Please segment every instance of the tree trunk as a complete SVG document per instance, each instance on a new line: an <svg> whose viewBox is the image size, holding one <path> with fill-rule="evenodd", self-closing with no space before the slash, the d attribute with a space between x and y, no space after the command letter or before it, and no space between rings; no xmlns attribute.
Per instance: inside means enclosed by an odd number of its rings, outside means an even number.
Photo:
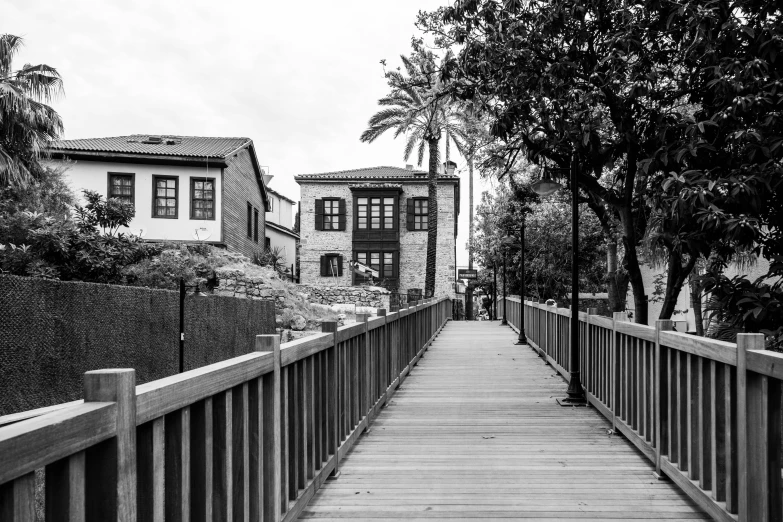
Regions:
<svg viewBox="0 0 783 522"><path fill-rule="evenodd" d="M691 304L694 314L696 334L700 336L704 336L704 326L701 291L701 286L695 266L689 275L689 284Z"/></svg>
<svg viewBox="0 0 783 522"><path fill-rule="evenodd" d="M670 319L674 312L679 295L683 285L686 279L693 269L697 258L692 258L683 266L681 260L681 255L671 252L669 253L667 281L662 308L660 314L659 319Z"/></svg>
<svg viewBox="0 0 783 522"><path fill-rule="evenodd" d="M437 261L437 241L438 207L437 194L438 184L438 139L430 139L428 142L429 162L428 185L428 223L427 246L425 281L425 297L431 297L435 296L435 280Z"/></svg>
<svg viewBox="0 0 783 522"><path fill-rule="evenodd" d="M625 295L620 295L617 283L617 242L611 242L607 244L607 272L605 280L607 289L609 310L612 312L620 312L625 310Z"/></svg>
<svg viewBox="0 0 783 522"><path fill-rule="evenodd" d="M639 262L636 251L636 240L634 227L632 213L630 208L625 208L620 212L624 234L622 239L625 251L625 259L629 282L634 296L634 322L640 324L648 324L648 304Z"/></svg>

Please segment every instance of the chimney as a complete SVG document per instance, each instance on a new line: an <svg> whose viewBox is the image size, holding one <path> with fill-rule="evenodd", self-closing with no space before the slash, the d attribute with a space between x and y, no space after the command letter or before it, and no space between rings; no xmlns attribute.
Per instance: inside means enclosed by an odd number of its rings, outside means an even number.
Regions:
<svg viewBox="0 0 783 522"><path fill-rule="evenodd" d="M413 165L411 164L406 164L406 170L411 171L413 170Z"/></svg>

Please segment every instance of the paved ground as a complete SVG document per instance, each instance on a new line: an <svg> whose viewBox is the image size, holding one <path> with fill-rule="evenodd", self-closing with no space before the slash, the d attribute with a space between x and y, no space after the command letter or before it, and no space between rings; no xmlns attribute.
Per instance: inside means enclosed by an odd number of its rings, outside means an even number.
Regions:
<svg viewBox="0 0 783 522"><path fill-rule="evenodd" d="M450 322L397 393L341 465L341 477L324 485L301 515L302 519L418 520L431 519L464 520L489 519L560 520L688 520L709 518L672 484L653 479L651 463L624 439L606 435L610 424L592 408L569 409L558 406L554 398L565 395L566 383L529 348L512 345L517 335L497 322Z"/></svg>

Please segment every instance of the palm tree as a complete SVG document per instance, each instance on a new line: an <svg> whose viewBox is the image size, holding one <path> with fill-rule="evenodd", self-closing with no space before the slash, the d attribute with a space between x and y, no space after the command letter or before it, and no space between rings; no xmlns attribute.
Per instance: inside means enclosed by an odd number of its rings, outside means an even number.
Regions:
<svg viewBox="0 0 783 522"><path fill-rule="evenodd" d="M425 284L425 297L434 296L437 246L437 187L440 158L439 149L440 140L445 137L447 145L450 139L457 143L461 132L456 120L456 110L452 100L444 95L445 89L440 80L434 54L420 49L411 58L401 57L408 76L398 71L391 71L386 74L391 92L378 102L383 108L370 118L367 129L361 134L360 141L371 143L387 131L394 130L394 138L406 134L404 157L406 162L416 148L418 159L418 166L422 165L426 147L429 157L428 188L428 227ZM440 63L444 63L453 57L449 51Z"/></svg>
<svg viewBox="0 0 783 522"><path fill-rule="evenodd" d="M13 71L11 65L14 57L21 47L23 38L4 33L0 38L0 187L23 187L42 176L44 171L41 161L46 155L48 144L51 140L58 139L63 130L62 120L55 110L46 104L62 93L62 80L57 71L48 65L24 65L21 70Z"/></svg>

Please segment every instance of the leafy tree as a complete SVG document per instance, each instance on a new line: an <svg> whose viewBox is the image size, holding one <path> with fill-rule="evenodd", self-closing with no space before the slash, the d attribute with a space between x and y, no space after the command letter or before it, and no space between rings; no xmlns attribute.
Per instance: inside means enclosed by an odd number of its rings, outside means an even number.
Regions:
<svg viewBox="0 0 783 522"><path fill-rule="evenodd" d="M391 92L377 102L384 108L371 117L367 128L360 137L361 142L372 142L388 131L394 131L394 137L406 135L404 154L406 160L417 149L418 165L422 165L426 148L429 155L428 190L428 228L425 285L425 296L434 296L436 260L438 217L437 187L440 158L439 151L440 139L445 138L447 142L458 139L460 131L455 119L456 114L455 105L447 98L442 97L445 88L439 77L435 54L415 44L411 57L400 56L407 74L398 71L387 71L386 76ZM441 61L451 61L451 54L447 53Z"/></svg>
<svg viewBox="0 0 783 522"><path fill-rule="evenodd" d="M637 322L647 321L647 306L637 247L646 227L645 197L651 165L641 163L658 148L658 130L672 115L684 110L680 86L672 79L674 49L681 43L665 34L667 8L653 9L626 8L613 2L586 2L567 0L500 3L488 0L461 3L421 17L419 24L437 35L441 45L459 45L463 47L453 67L444 69L459 96L480 101L494 119L493 134L501 140L494 159L510 169L521 153L537 163L566 169L574 156L580 167L579 187L587 193L586 201L606 229L616 222L623 242L624 264L634 296Z"/></svg>
<svg viewBox="0 0 783 522"><path fill-rule="evenodd" d="M650 202L656 212L656 240L671 256L684 259L700 257L706 261L706 275L695 282L712 295L710 307L715 315L736 330L763 331L775 337L782 333L783 222L780 217L783 203L783 62L780 58L783 45L783 21L780 7L768 2L744 0L736 4L725 1L687 3L672 11L670 25L681 31L681 40L693 43L682 47L677 59L683 66L679 81L687 87L687 100L695 109L660 132L666 136L654 159L667 166L656 173L655 183L663 189L653 193ZM722 272L732 260L746 255L766 257L770 267L768 273L752 282L744 275L728 279ZM688 275L669 272L670 279Z"/></svg>
<svg viewBox="0 0 783 522"><path fill-rule="evenodd" d="M120 226L127 226L134 214L132 205L122 203L115 199L105 200L97 193L84 190L87 206L76 208L76 219L51 216L37 211L5 212L0 213L0 270L12 274L56 279L108 283L124 283L123 268L148 256L151 249L137 238L116 232Z"/></svg>
<svg viewBox="0 0 783 522"><path fill-rule="evenodd" d="M47 104L62 92L62 81L57 71L48 65L25 65L19 70L12 70L12 61L22 45L22 38L4 33L0 38L0 187L24 187L34 181L43 177L45 169L41 162L50 141L59 138L64 126L58 114Z"/></svg>
<svg viewBox="0 0 783 522"><path fill-rule="evenodd" d="M502 188L496 196L485 192L477 209L478 219L474 247L481 264L486 267L501 266L503 249L501 241L510 226L518 227L522 220L522 214L526 214L525 241L525 282L527 294L544 299L552 298L563 302L570 293L571 283L570 253L571 248L570 219L570 197L567 193L539 201L520 184L516 183L513 188ZM600 225L596 217L588 213L580 214L580 287L587 292L602 292L605 269L605 247ZM509 294L519 294L521 290L521 281L519 272L521 251L518 242L507 254L508 288Z"/></svg>

